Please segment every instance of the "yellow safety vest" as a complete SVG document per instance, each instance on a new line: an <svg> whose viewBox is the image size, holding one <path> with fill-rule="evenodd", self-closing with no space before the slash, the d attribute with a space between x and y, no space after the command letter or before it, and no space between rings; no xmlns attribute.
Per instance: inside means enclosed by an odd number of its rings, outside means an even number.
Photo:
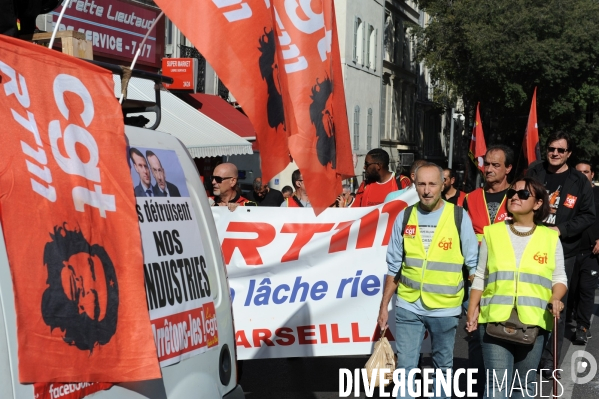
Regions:
<svg viewBox="0 0 599 399"><path fill-rule="evenodd" d="M462 303L463 295L463 283L462 269L464 258L461 252L459 235L455 223L453 204L445 202L443 211L427 252L425 251L418 225L418 213L415 208L411 213L403 235L404 255L401 275L397 291L397 295L408 302L414 302L420 297L425 305L430 308L450 308L458 306Z"/></svg>
<svg viewBox="0 0 599 399"><path fill-rule="evenodd" d="M554 270L556 266L555 257L557 242L559 238L557 232L544 226L537 226L524 251L518 268L516 268L516 258L509 236L508 227L504 222L485 227L484 236L488 250L487 273L485 280L485 287L480 304L479 323L498 322L506 321L509 317L512 309L516 308L521 322L528 325L535 325L549 331L553 328L553 315L545 308L552 294L552 279Z"/></svg>

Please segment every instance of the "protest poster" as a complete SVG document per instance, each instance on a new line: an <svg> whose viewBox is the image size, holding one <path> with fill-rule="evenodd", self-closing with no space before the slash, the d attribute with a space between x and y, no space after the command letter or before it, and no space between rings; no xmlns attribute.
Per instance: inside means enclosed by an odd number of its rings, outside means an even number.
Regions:
<svg viewBox="0 0 599 399"><path fill-rule="evenodd" d="M143 271L148 305L154 338L161 367L170 365L218 346L218 327L205 258L205 251L183 172L175 151L140 147L129 147L129 155L131 176L137 203L136 208L141 234L144 257Z"/></svg>

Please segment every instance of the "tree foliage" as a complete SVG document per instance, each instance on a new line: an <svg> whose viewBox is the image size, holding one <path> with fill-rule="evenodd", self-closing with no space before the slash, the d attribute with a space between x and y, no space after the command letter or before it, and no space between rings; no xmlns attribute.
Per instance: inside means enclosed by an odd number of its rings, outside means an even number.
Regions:
<svg viewBox="0 0 599 399"><path fill-rule="evenodd" d="M599 160L599 0L418 0L418 5L431 17L425 27L412 27L417 43L417 58L431 68L432 78L453 89L464 99L471 122L476 104L480 101L487 144L504 143L519 149L523 138L534 88L538 86L537 101L541 146L550 131L561 130L569 132L575 138L575 158Z"/></svg>

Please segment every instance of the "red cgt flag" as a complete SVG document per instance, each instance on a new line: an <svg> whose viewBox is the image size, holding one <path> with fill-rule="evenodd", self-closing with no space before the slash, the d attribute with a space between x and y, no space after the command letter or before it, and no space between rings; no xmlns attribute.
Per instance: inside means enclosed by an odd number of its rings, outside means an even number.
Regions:
<svg viewBox="0 0 599 399"><path fill-rule="evenodd" d="M201 53L215 70L219 77L233 94L254 126L261 153L263 181L268 181L283 170L290 162L280 77L281 68L277 58L276 41L270 10L264 1L223 1L195 0L183 2L172 0L157 0L156 3Z"/></svg>
<svg viewBox="0 0 599 399"><path fill-rule="evenodd" d="M479 109L480 103L477 104L475 121L472 133L471 141L469 149L469 156L482 173L483 171L484 157L486 153L487 149L485 141Z"/></svg>
<svg viewBox="0 0 599 399"><path fill-rule="evenodd" d="M145 296L141 241L127 156L121 108L114 97L112 73L81 60L19 40L0 35L0 113L3 125L0 141L0 193L1 219L13 283L17 320L19 381L23 383L87 381L118 382L145 380L161 377Z"/></svg>
<svg viewBox="0 0 599 399"><path fill-rule="evenodd" d="M354 174L339 49L333 0L327 0L295 3L283 0L274 0L272 10L278 38L278 58L284 60L284 68L280 72L283 91L283 100L289 136L289 147L291 155L301 171L312 206L319 213L328 207L334 200L341 190L341 180Z"/></svg>
<svg viewBox="0 0 599 399"><path fill-rule="evenodd" d="M540 160L541 158L539 143L539 139L536 104L536 96L537 88L535 87L532 99L530 111L526 130L523 143L523 151L529 165L536 161Z"/></svg>

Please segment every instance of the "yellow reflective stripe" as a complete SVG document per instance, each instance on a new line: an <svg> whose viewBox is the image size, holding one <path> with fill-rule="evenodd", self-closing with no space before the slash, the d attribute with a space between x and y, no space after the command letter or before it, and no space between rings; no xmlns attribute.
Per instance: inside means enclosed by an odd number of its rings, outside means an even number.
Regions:
<svg viewBox="0 0 599 399"><path fill-rule="evenodd" d="M454 272L456 273L461 272L463 264L458 264L442 262L429 261L427 264L426 268L427 270L431 270L449 272Z"/></svg>
<svg viewBox="0 0 599 399"><path fill-rule="evenodd" d="M427 283L423 284L422 289L423 292L426 292L439 294L454 295L458 293L462 289L464 284L463 280L456 286L450 286L433 284Z"/></svg>
<svg viewBox="0 0 599 399"><path fill-rule="evenodd" d="M539 275L527 273L520 273L519 276L519 281L534 284L539 285L547 289L552 289L552 281L549 279L545 277Z"/></svg>
<svg viewBox="0 0 599 399"><path fill-rule="evenodd" d="M518 306L530 306L539 308L545 310L548 302L539 298L526 296L519 296L518 299Z"/></svg>
<svg viewBox="0 0 599 399"><path fill-rule="evenodd" d="M480 306L486 306L491 304L502 305L513 305L514 301L514 296L498 295L494 295L490 297L485 297L481 298Z"/></svg>

